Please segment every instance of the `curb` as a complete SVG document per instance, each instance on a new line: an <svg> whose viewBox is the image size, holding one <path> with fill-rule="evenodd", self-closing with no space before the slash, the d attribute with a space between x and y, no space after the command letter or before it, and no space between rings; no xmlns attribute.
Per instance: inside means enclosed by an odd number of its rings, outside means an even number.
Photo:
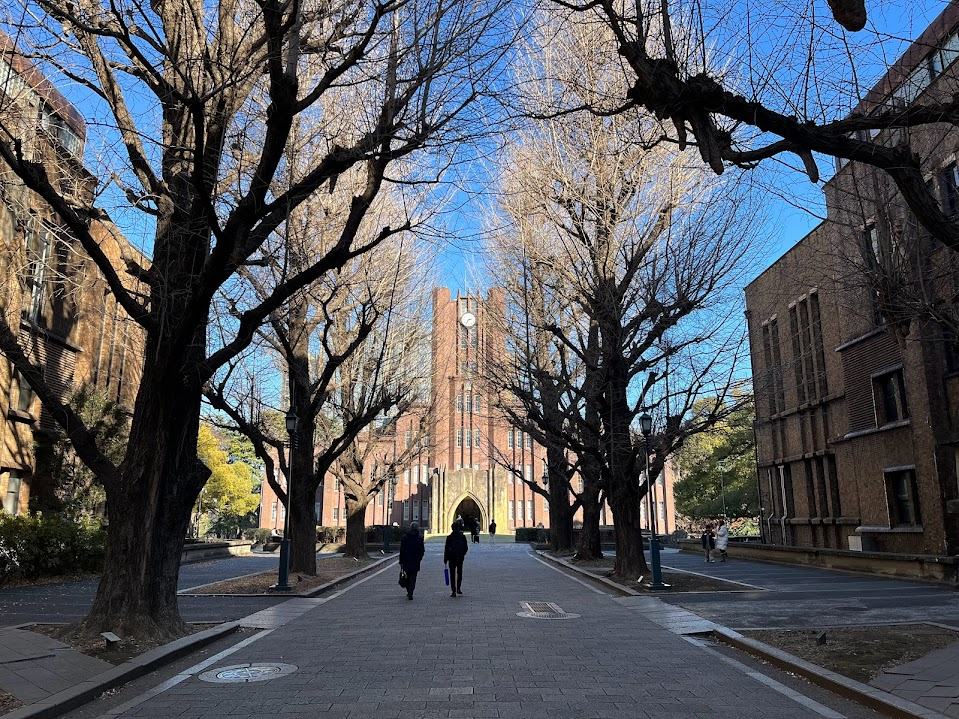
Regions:
<svg viewBox="0 0 959 719"><path fill-rule="evenodd" d="M723 627L718 627L711 632L719 641L764 660L780 668L804 677L813 683L845 698L889 716L907 719L942 719L945 715L871 686L848 678L771 646L744 636L733 630Z"/></svg>
<svg viewBox="0 0 959 719"><path fill-rule="evenodd" d="M162 646L158 647L63 691L51 695L43 700L25 706L3 715L3 719L46 719L64 714L87 703L106 691L127 683L238 630L241 622L229 622L216 627L184 637Z"/></svg>
<svg viewBox="0 0 959 719"><path fill-rule="evenodd" d="M398 552L385 557L357 570L311 590L302 594L294 595L300 597L312 598L320 594L379 567L392 561L398 561L399 557Z"/></svg>
<svg viewBox="0 0 959 719"><path fill-rule="evenodd" d="M347 581L351 580L392 560L398 561L398 552L382 558L356 570L324 584L304 592L293 592L287 593L271 592L252 594L230 593L194 593L194 590L220 583L214 582L184 590L178 591L178 596L203 597L233 597L240 598L263 597L275 597L281 599L306 598L312 598ZM249 575L245 575L236 578L244 578L250 576L256 576L264 572L259 572Z"/></svg>
<svg viewBox="0 0 959 719"><path fill-rule="evenodd" d="M874 687L848 678L771 646L744 636L733 630L717 625L711 633L717 640L764 660L780 668L801 676L815 684L854 702L892 717L907 719L945 719L943 714ZM550 556L541 551L535 553L546 560L565 567L578 574L600 582L622 593L637 596L659 597L634 591L616 584L605 578L588 573L564 560Z"/></svg>
<svg viewBox="0 0 959 719"><path fill-rule="evenodd" d="M620 594L628 596L650 596L645 594L631 589L606 578L587 572L565 560L552 556L541 550L535 550L537 555L546 560L564 567L584 577L602 584L608 588Z"/></svg>

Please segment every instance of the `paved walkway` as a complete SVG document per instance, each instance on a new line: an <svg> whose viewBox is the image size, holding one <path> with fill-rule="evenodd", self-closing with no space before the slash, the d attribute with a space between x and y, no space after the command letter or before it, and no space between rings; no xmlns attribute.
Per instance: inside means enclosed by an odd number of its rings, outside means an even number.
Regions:
<svg viewBox="0 0 959 719"><path fill-rule="evenodd" d="M663 596L664 601L731 628L742 629L770 627L796 628L898 624L933 622L959 629L959 593L954 589L930 584L856 575L805 567L777 565L745 560L705 563L699 554L669 550L661 557L664 565L713 577L746 583L740 594L712 593ZM959 719L959 645L958 641L915 661L888 669L871 681L871 685L949 716Z"/></svg>
<svg viewBox="0 0 959 719"><path fill-rule="evenodd" d="M259 633L234 649L177 675L158 687L105 712L108 717L177 717L191 719L226 717L271 718L282 715L358 719L425 719L490 716L499 719L677 719L773 716L782 719L817 717L841 718L846 715L682 637L681 619L689 613L652 600L616 599L565 575L529 555L525 546L503 545L472 547L467 558L463 597L451 598L442 580L441 547L430 545L413 602L396 585L396 568L390 567L344 590L279 627ZM574 619L540 619L520 617L528 603L551 603ZM260 663L278 668L269 681L248 681ZM206 681L231 667L234 684ZM646 616L656 606L660 617Z"/></svg>

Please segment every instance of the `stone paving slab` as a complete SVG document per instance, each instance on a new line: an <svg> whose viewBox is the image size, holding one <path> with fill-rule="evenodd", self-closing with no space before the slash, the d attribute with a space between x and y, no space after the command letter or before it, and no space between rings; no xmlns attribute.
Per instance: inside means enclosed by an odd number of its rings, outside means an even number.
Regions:
<svg viewBox="0 0 959 719"><path fill-rule="evenodd" d="M959 716L959 641L951 645L935 651L917 660L888 669L868 683L869 684L940 712L948 716Z"/></svg>
<svg viewBox="0 0 959 719"><path fill-rule="evenodd" d="M430 719L460 717L515 719L686 719L763 716L787 719L838 715L806 697L803 702L725 663L719 663L663 625L694 625L698 621L680 608L640 602L623 603L578 584L534 559L521 546L505 550L487 545L471 545L465 568L464 595L452 599L442 581L441 548L429 545L413 602L408 601L389 569L303 613L221 660L207 670L244 663L280 663L297 665L297 672L270 681L231 685L205 682L192 675L139 702L132 702L112 717L179 717L190 718L304 716L326 718ZM554 602L578 619L537 620L518 617L522 602Z"/></svg>

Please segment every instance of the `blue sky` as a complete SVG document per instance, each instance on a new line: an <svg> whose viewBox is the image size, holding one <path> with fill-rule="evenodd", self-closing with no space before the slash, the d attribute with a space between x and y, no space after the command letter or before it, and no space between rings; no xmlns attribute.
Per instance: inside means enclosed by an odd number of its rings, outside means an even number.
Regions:
<svg viewBox="0 0 959 719"><path fill-rule="evenodd" d="M835 87L841 88L837 106L842 107L853 97L870 88L886 69L946 6L948 0L878 0L867 4L871 23L860 33L846 34L832 23L822 23L827 32L822 44L831 46L833 52L827 59L836 66L831 74L824 56L820 72ZM818 224L825 213L821 185L813 185L797 167L796 157L785 156L781 159L768 161L756 173L756 180L766 188L758 190L767 206L767 220L759 232L767 238L761 255L755 258L755 269L749 280L768 267ZM456 209L451 224L458 237L442 256L439 282L453 289L478 289L475 268L482 265L482 227L479 209L489 198L488 191L495 187L495 178L490 177L487 182L475 181L470 186L477 188L471 197L462 192L457 196ZM790 7L782 14L788 19L794 11L797 18L810 9L804 3L793 0L764 0L767 8L780 2ZM823 158L819 165L824 179L831 177L832 160ZM811 12L828 13L825 0L814 0ZM776 31L772 31L757 50L769 49L775 42ZM835 59L844 53L855 58L855 68ZM779 36L793 35L797 32L779 27ZM737 8L747 8L750 4L745 0L737 0ZM845 112L832 112L835 118Z"/></svg>

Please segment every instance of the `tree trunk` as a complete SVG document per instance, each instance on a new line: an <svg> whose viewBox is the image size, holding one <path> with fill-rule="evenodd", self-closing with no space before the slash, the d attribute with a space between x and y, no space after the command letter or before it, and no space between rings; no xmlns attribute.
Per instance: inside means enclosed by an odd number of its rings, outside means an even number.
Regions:
<svg viewBox="0 0 959 719"><path fill-rule="evenodd" d="M567 552L573 550L573 514L569 499L569 493L565 486L561 485L555 490L551 488L549 501L550 511L550 540L551 550L555 552Z"/></svg>
<svg viewBox="0 0 959 719"><path fill-rule="evenodd" d="M633 580L650 574L643 551L640 503L637 493L620 491L610 498L610 506L614 515L616 546L616 559L613 574L622 579Z"/></svg>
<svg viewBox="0 0 959 719"><path fill-rule="evenodd" d="M150 358L165 356L148 341L142 378L125 458L118 471L118 479L106 485L109 527L106 563L93 605L88 615L76 628L76 635L97 637L101 631L112 631L125 639L147 638L171 639L186 634L186 627L179 614L176 594L182 551L195 502L210 473L196 456L200 406L200 388L166 377L161 362Z"/></svg>
<svg viewBox="0 0 959 719"><path fill-rule="evenodd" d="M590 491L587 487L581 495L582 515L582 527L575 557L580 560L593 560L602 558L602 551L600 527L601 509L598 490Z"/></svg>
<svg viewBox="0 0 959 719"><path fill-rule="evenodd" d="M347 520L345 544L345 556L360 559L368 558L366 548L366 533L365 518L368 501L362 502L347 496L346 501Z"/></svg>
<svg viewBox="0 0 959 719"><path fill-rule="evenodd" d="M316 514L315 503L316 491L313 448L314 424L305 414L300 416L292 462L292 475L290 504L292 508L290 519L290 567L292 571L315 576L317 570L316 549Z"/></svg>

